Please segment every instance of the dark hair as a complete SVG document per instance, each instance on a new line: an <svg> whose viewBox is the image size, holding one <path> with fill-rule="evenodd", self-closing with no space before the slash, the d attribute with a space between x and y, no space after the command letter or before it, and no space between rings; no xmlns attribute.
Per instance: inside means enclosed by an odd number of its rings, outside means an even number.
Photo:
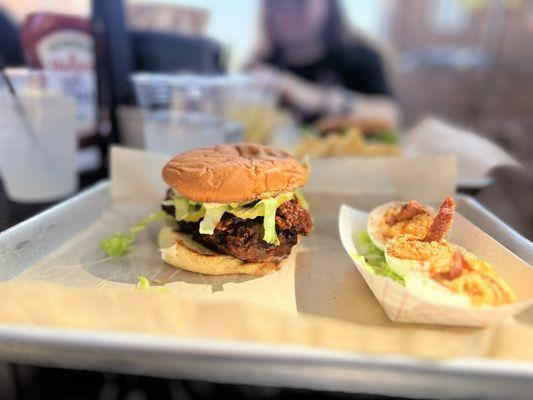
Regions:
<svg viewBox="0 0 533 400"><path fill-rule="evenodd" d="M324 23L322 35L324 39L326 48L331 52L344 49L347 44L354 39L345 20L342 8L339 0L323 0L327 1L328 7L327 15ZM260 22L262 31L263 48L258 57L261 61L271 63L283 63L283 56L281 46L275 42L272 32L272 25L270 22L270 17L271 9L269 5L269 0L263 0L262 5L262 13Z"/></svg>

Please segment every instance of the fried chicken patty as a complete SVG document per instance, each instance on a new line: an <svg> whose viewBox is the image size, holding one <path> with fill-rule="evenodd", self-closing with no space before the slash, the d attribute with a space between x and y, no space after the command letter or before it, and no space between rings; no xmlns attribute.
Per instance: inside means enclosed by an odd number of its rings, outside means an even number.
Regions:
<svg viewBox="0 0 533 400"><path fill-rule="evenodd" d="M176 221L176 230L193 235L193 239L214 251L232 256L248 262L266 262L282 258L289 255L293 246L297 243L298 234L308 235L312 228L311 216L295 199L282 203L277 209L276 216L276 229L280 245L274 245L263 241L264 231L262 217L251 219L241 219L229 213L225 213L212 235L198 233L200 221L194 222ZM162 206L168 214L174 216L174 206Z"/></svg>

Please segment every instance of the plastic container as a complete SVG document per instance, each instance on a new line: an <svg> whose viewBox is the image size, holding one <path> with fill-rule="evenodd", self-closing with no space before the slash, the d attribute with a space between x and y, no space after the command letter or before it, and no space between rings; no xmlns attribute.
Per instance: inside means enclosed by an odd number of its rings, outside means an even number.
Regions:
<svg viewBox="0 0 533 400"><path fill-rule="evenodd" d="M17 91L17 101L9 94L5 82L0 82L0 169L7 194L11 200L23 202L50 201L65 197L73 193L77 187L76 150L76 109L74 99L63 94L62 86L68 77L62 73L22 70L7 71Z"/></svg>
<svg viewBox="0 0 533 400"><path fill-rule="evenodd" d="M228 141L226 135L228 127L221 108L221 104L223 95L218 78L188 75L150 74L142 73L133 75L137 99L143 114L143 124L145 148L152 152L167 154L174 154L197 147L210 146L223 143ZM234 134L236 127L231 127Z"/></svg>

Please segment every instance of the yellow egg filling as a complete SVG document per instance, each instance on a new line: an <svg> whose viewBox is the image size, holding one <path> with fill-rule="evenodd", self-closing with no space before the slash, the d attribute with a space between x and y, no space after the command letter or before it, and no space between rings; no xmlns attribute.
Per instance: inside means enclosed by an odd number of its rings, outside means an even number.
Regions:
<svg viewBox="0 0 533 400"><path fill-rule="evenodd" d="M453 254L458 248L445 240L430 242L425 242L420 240L414 236L410 235L402 235L389 242L387 246L387 253L392 256L401 259L410 260L414 260L422 262L430 262L440 260L449 260Z"/></svg>
<svg viewBox="0 0 533 400"><path fill-rule="evenodd" d="M402 204L398 204L392 207L391 207L384 212L380 222L380 227L383 237L386 241L398 236L408 234L420 239L424 237L433 221L434 217L431 213L415 215L415 216L409 219L399 221L391 225L389 221L395 217L400 211Z"/></svg>
<svg viewBox="0 0 533 400"><path fill-rule="evenodd" d="M516 295L507 282L500 277L487 262L480 260L469 254L466 258L468 262L468 267L463 269L462 274L454 279L437 279L438 282L454 293L467 295L473 305L491 305L496 306L511 303L517 300Z"/></svg>

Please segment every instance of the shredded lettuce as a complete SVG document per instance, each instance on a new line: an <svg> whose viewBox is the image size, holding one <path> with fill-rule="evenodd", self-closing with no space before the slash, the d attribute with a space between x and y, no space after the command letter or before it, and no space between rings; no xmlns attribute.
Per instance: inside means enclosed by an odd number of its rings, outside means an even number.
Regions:
<svg viewBox="0 0 533 400"><path fill-rule="evenodd" d="M299 203L305 210L309 210L309 206L307 201L299 189L296 189L294 193L295 198L296 198Z"/></svg>
<svg viewBox="0 0 533 400"><path fill-rule="evenodd" d="M220 221L224 213L228 210L229 206L226 204L208 203L204 203L203 206L205 209L205 215L199 226L199 232L202 234L213 234L216 227Z"/></svg>
<svg viewBox="0 0 533 400"><path fill-rule="evenodd" d="M188 200L184 198L174 198L173 201L174 210L176 219L179 220L183 219L185 216L189 214L191 208Z"/></svg>
<svg viewBox="0 0 533 400"><path fill-rule="evenodd" d="M300 132L301 136L306 137L318 136L317 135L318 133L315 128L311 125L307 124L308 125L303 125L300 130Z"/></svg>
<svg viewBox="0 0 533 400"><path fill-rule="evenodd" d="M129 232L125 234L121 233L118 233L110 237L102 239L100 243L100 246L105 253L110 257L119 257L128 251L134 241L140 232L146 228L149 224L157 220L165 218L165 211L160 211L155 213L154 213L139 222L131 228Z"/></svg>
<svg viewBox="0 0 533 400"><path fill-rule="evenodd" d="M228 212L242 219L254 219L263 215L263 223L264 233L263 240L270 244L279 245L279 241L275 227L276 226L275 219L277 207L278 207L285 202L291 200L295 197L295 193L292 192L284 193L272 198L263 199L258 202L252 207L242 207L234 209L229 209Z"/></svg>
<svg viewBox="0 0 533 400"><path fill-rule="evenodd" d="M203 218L206 212L206 208L202 207L196 211L191 212L181 218L181 220L188 222L196 222Z"/></svg>
<svg viewBox="0 0 533 400"><path fill-rule="evenodd" d="M241 207L233 209L228 209L227 212L232 214L241 219L254 219L258 217L264 216L264 203L261 201L257 203L252 207Z"/></svg>
<svg viewBox="0 0 533 400"><path fill-rule="evenodd" d="M246 200L248 201L239 202L235 202L229 203L230 208L234 209L246 206L254 202L256 200Z"/></svg>
<svg viewBox="0 0 533 400"><path fill-rule="evenodd" d="M275 197L259 200L253 206L249 206L254 200L224 204L214 203L203 203L193 202L182 197L176 197L172 201L166 200L162 203L165 205L174 205L175 209L175 218L179 221L196 222L201 220L199 230L200 234L213 234L215 229L225 212L232 214L241 219L254 219L259 217L263 217L264 236L263 240L270 244L280 245L275 228L275 219L277 207L285 202L296 198L305 209L309 208L307 202L299 191L283 193Z"/></svg>
<svg viewBox="0 0 533 400"><path fill-rule="evenodd" d="M264 205L264 220L263 218L264 235L263 240L270 244L278 245L280 244L275 227L276 229L276 223L275 219L278 202L275 197L261 200Z"/></svg>
<svg viewBox="0 0 533 400"><path fill-rule="evenodd" d="M368 140L371 141L386 143L391 144L399 144L400 140L400 138L397 132L392 130L387 130L389 131L384 131L368 135Z"/></svg>
<svg viewBox="0 0 533 400"><path fill-rule="evenodd" d="M138 277L137 275L138 281L136 285L136 289L143 290L149 290L161 292L165 293L169 293L170 292L168 288L162 287L152 287L147 277L142 275L139 275Z"/></svg>
<svg viewBox="0 0 533 400"><path fill-rule="evenodd" d="M287 193L283 193L273 198L276 200L277 204L277 206L279 206L287 201L294 199L295 196L295 192L285 192Z"/></svg>
<svg viewBox="0 0 533 400"><path fill-rule="evenodd" d="M405 285L404 279L399 275L390 267L385 258L384 252L375 245L366 231L363 231L359 233L356 243L357 250L364 257L367 266L369 266L377 275L386 276L403 285Z"/></svg>
<svg viewBox="0 0 533 400"><path fill-rule="evenodd" d="M182 197L177 197L172 200L172 204L175 209L175 216L176 220L183 220L189 222L195 222L199 220L204 217L206 210L201 203L193 202L186 199Z"/></svg>
<svg viewBox="0 0 533 400"><path fill-rule="evenodd" d="M150 285L148 278L144 276L140 275L141 276L137 276L138 280L136 287L138 289L147 289L151 286Z"/></svg>

